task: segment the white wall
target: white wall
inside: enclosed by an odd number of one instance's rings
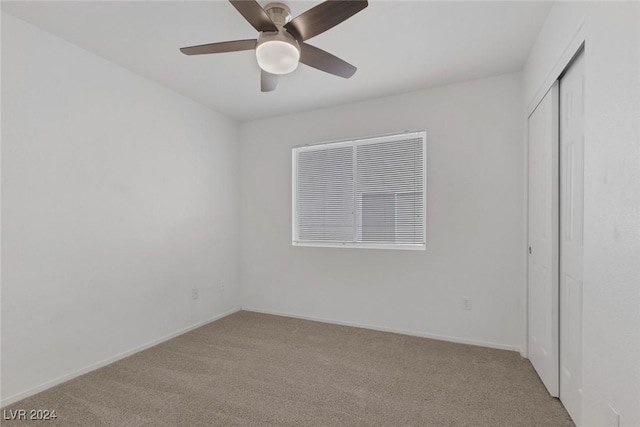
[[[557,71],[552,71],[580,25],[584,22],[585,58],[585,122],[585,197],[583,313],[583,422],[586,427],[608,425],[607,408],[608,403],[621,415],[621,426],[640,426],[640,122],[640,2],[559,2],[554,5],[526,64],[523,80],[525,103],[529,104],[543,88],[548,77],[557,78]]]
[[[245,123],[241,127],[242,151],[242,277],[243,307],[411,332],[516,349],[523,345],[522,305],[525,276],[524,150],[520,74],[511,74],[487,79],[325,109]],[[416,251],[291,247],[291,148],[296,145],[416,129],[427,129],[428,184],[427,251]],[[462,296],[473,298],[473,311],[462,311]]]
[[[237,124],[196,103],[4,13],[2,17],[2,266],[2,400],[3,405],[114,356],[230,311],[238,306],[239,260],[239,153]],[[191,287],[199,287],[200,300],[191,300]],[[226,284],[226,292],[219,292],[218,283]]]

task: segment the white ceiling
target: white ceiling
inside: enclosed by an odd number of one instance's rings
[[[527,1],[470,2],[374,1],[362,11],[343,23],[308,41],[359,67],[357,72],[349,81],[302,65],[294,73],[282,77],[275,92],[260,93],[259,72],[254,53],[250,51],[189,57],[179,53],[179,47],[198,44],[256,37],[257,33],[227,1],[91,1],[1,2],[3,10],[210,107],[227,116],[242,121],[356,101],[521,70],[525,60],[551,6],[551,2]],[[320,1],[287,1],[295,17]]]

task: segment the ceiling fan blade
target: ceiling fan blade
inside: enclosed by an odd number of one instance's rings
[[[275,90],[276,87],[279,80],[279,76],[274,74],[269,73],[261,69],[261,92],[269,92]]]
[[[207,54],[240,51],[256,49],[257,39],[249,39],[247,40],[240,40],[223,42],[206,44],[181,48],[180,51],[186,55],[192,55]]]
[[[247,21],[259,32],[266,31],[278,31],[278,29],[261,6],[254,0],[229,0],[230,2]]]
[[[300,58],[300,62],[319,70],[345,78],[349,78],[354,75],[357,69],[356,67],[329,53],[321,49],[305,43],[300,43],[301,53]]]
[[[328,0],[312,8],[298,16],[284,26],[290,34],[300,41],[304,41],[324,32],[349,18],[360,11],[367,7],[368,3],[366,0]]]

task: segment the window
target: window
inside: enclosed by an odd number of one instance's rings
[[[293,149],[293,245],[355,247],[401,249],[425,249],[426,211],[426,131],[370,138],[297,147]]]

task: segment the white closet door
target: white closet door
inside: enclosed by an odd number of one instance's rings
[[[529,359],[551,395],[557,397],[559,393],[558,292],[558,166],[558,86],[557,81],[542,100],[528,119],[529,143],[529,204],[528,208],[529,220],[528,226],[529,242],[528,275],[528,351]]]
[[[576,424],[580,425],[582,390],[581,372],[582,368],[582,307],[583,261],[584,139],[584,54],[581,54],[572,64],[560,82],[560,214],[560,338],[560,398],[564,405]]]

